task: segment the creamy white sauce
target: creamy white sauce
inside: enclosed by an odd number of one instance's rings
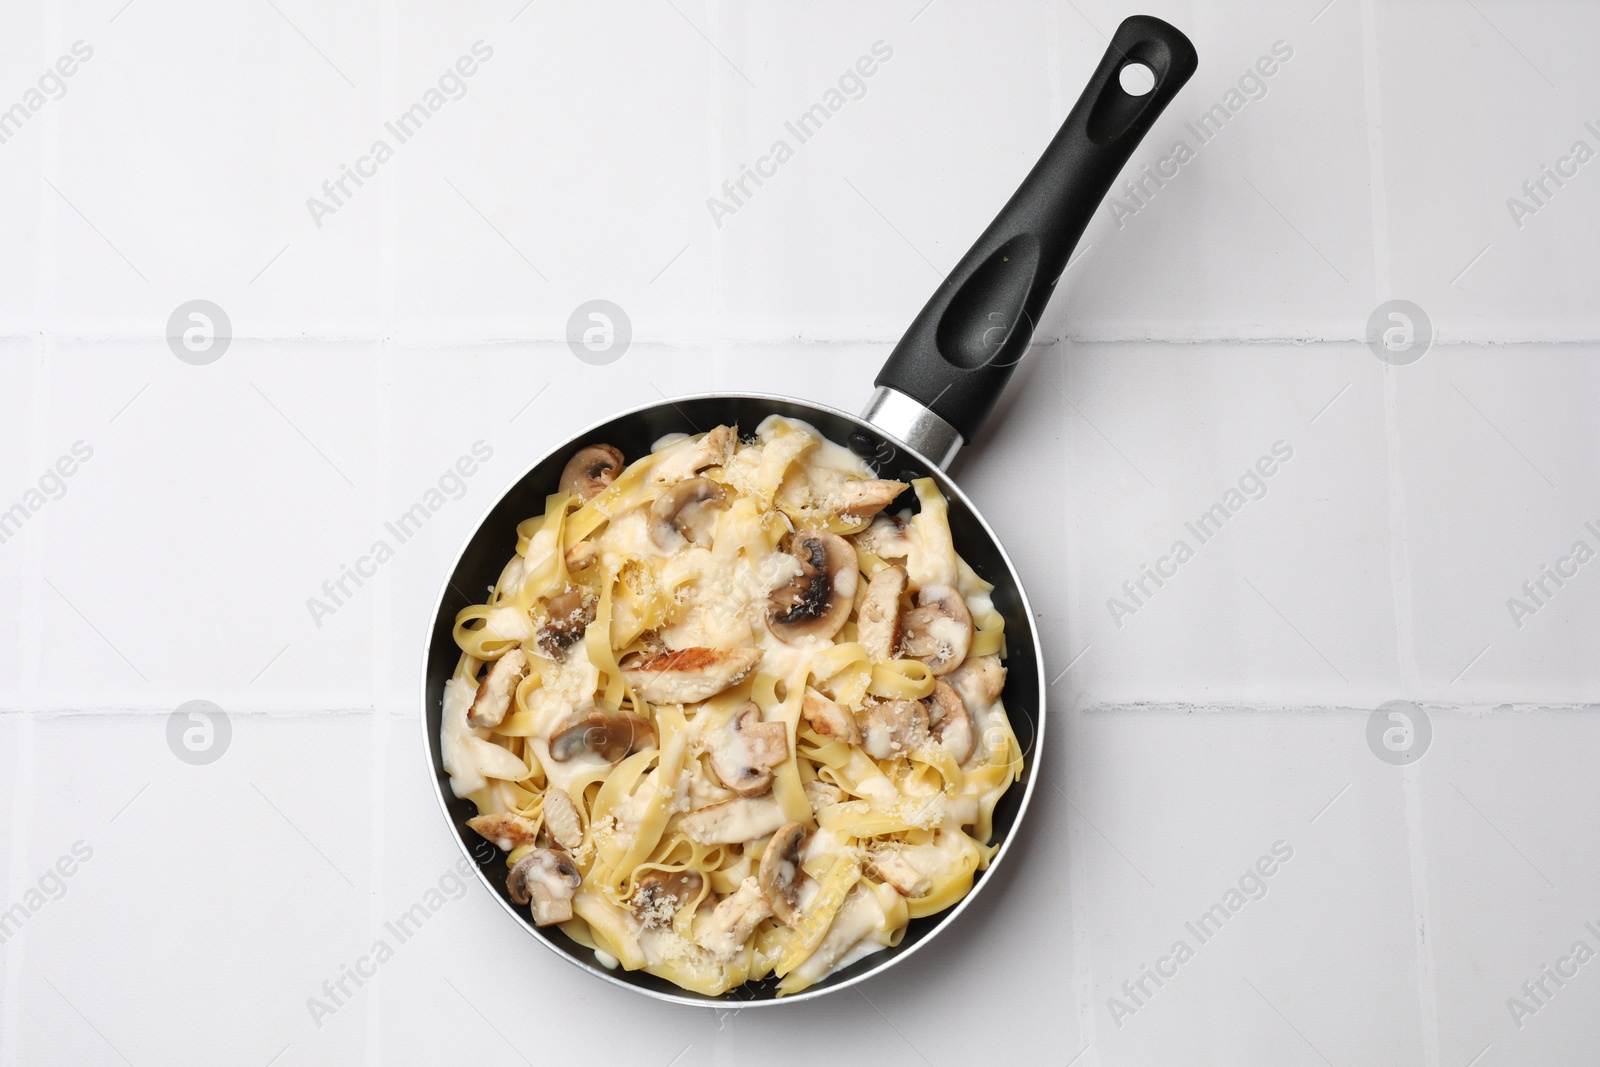
[[[466,741],[489,737],[489,730],[469,726],[466,717],[476,693],[476,688],[471,682],[458,678],[451,678],[445,685],[441,723],[441,755],[444,768],[451,777],[452,790],[458,798],[484,788],[486,782],[477,758],[467,746]]]
[[[873,933],[883,931],[886,925],[886,915],[872,891],[859,883],[850,891],[816,950],[796,967],[793,974],[812,982],[819,980],[840,964],[848,951]],[[868,951],[883,947],[881,943]]]

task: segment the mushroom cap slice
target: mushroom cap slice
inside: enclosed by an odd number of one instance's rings
[[[608,762],[616,763],[629,754],[656,745],[655,727],[645,718],[629,712],[608,713],[597,709],[576,712],[549,741],[550,757],[557,762],[566,762],[585,752],[593,752]]]
[[[927,740],[930,736],[928,710],[920,700],[896,699],[870,703],[862,714],[863,749],[875,759],[890,760],[904,756]]]
[[[926,702],[929,707],[931,736],[945,747],[958,765],[964,764],[974,752],[976,732],[972,718],[961,696],[948,682],[941,678],[935,680],[934,691]]]
[[[861,740],[860,731],[853,717],[848,710],[809,686],[803,696],[801,713],[808,724],[818,733],[849,744],[859,744]]]
[[[698,871],[688,869],[669,871],[654,868],[646,871],[637,877],[632,899],[632,911],[645,927],[669,925],[676,914],[691,903],[700,893],[705,880]]]
[[[753,701],[746,701],[714,739],[711,756],[712,769],[725,786],[742,796],[757,796],[771,788],[774,768],[783,762],[789,754],[787,726],[781,722],[762,722],[760,707]]]
[[[513,648],[492,663],[479,686],[473,702],[467,714],[467,720],[472,726],[492,728],[499,726],[506,716],[518,686],[529,670],[530,665],[526,655],[520,648]]]
[[[624,457],[619,450],[610,445],[597,443],[583,448],[570,459],[563,469],[559,483],[560,491],[577,496],[587,502],[611,485],[624,466]]]
[[[762,655],[761,650],[752,648],[724,649],[697,647],[660,651],[659,653],[632,653],[619,664],[628,682],[643,700],[653,704],[688,704],[706,700],[742,681],[754,670]]]
[[[578,586],[570,586],[554,597],[540,598],[548,613],[549,621],[539,629],[536,640],[540,648],[553,658],[561,658],[567,649],[579,639],[596,617],[598,598]]]
[[[727,508],[727,494],[721,485],[707,478],[696,477],[679,482],[663,493],[651,504],[648,515],[648,530],[652,542],[660,548],[669,549],[679,546],[684,541],[704,547],[709,546],[711,539],[710,511]]]
[[[545,791],[543,809],[544,824],[552,841],[562,849],[575,850],[581,845],[583,837],[583,826],[577,807],[566,790],[557,786],[552,786]]]
[[[902,634],[900,645],[902,653],[925,662],[934,675],[944,675],[956,669],[965,659],[971,644],[974,630],[972,617],[959,591],[948,585],[928,585],[917,593],[917,606],[901,615]]]
[[[907,588],[907,574],[903,567],[897,565],[881,568],[869,581],[866,592],[857,614],[858,639],[873,663],[885,663],[895,658],[901,638],[901,598]]]
[[[802,853],[809,838],[809,831],[802,822],[788,822],[773,835],[764,851],[759,865],[758,882],[774,916],[786,926],[794,926],[799,919],[798,896],[803,873],[801,866]]]
[[[859,578],[859,562],[853,547],[841,537],[827,532],[806,530],[791,535],[788,551],[801,562],[801,573],[771,594],[768,616],[768,628],[781,640],[788,642],[807,636],[833,637],[845,623],[854,605],[854,598]]]
[[[536,925],[542,926],[569,921],[572,917],[571,899],[583,879],[571,856],[559,849],[537,849],[523,857],[509,873],[506,886],[514,902],[530,905]]]

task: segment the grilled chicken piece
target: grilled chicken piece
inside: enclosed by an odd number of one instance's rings
[[[508,812],[476,816],[468,820],[469,827],[505,851],[521,846],[535,843],[537,825],[526,818]]]
[[[650,472],[649,481],[655,484],[670,484],[692,477],[700,471],[710,467],[725,465],[732,456],[738,442],[737,431],[733,426],[717,426],[693,443],[681,442],[667,453]]]
[[[873,663],[888,662],[896,657],[901,639],[901,617],[900,602],[907,586],[907,574],[901,566],[889,566],[878,571],[869,582],[865,596],[858,610],[858,639]]]
[[[803,696],[802,715],[808,724],[819,734],[850,744],[858,744],[861,739],[859,728],[848,710],[811,688],[807,688]]]
[[[903,560],[909,557],[910,543],[906,522],[897,516],[878,514],[868,528],[853,536],[855,543],[862,549],[886,560]]]
[[[915,897],[925,895],[932,885],[928,876],[893,849],[872,854],[869,868],[884,882],[891,886],[902,896]]]
[[[583,826],[576,806],[565,789],[552,785],[545,793],[543,812],[544,822],[552,841],[558,846],[569,851],[577,849],[581,845],[583,837]]]
[[[721,959],[725,960],[733,957],[743,948],[757,925],[773,913],[755,875],[745,878],[737,890],[717,904],[698,932],[698,942]]]
[[[529,665],[526,654],[519,648],[513,648],[492,664],[479,686],[473,703],[467,714],[467,720],[473,726],[490,728],[497,727],[504,720],[519,684],[528,673]]]
[[[839,786],[817,779],[804,783],[803,790],[815,814],[825,808],[843,802],[848,796]]]
[[[696,810],[682,817],[680,827],[685,835],[695,842],[706,845],[742,843],[765,837],[783,826],[787,820],[777,801],[769,793],[759,797],[734,799]]]
[[[668,651],[651,655],[635,654],[625,658],[620,665],[629,683],[645,701],[655,704],[690,704],[705,700],[744,680],[754,669],[761,657],[761,650],[748,648],[722,649],[695,647]]]
[[[882,479],[843,480],[813,494],[813,504],[818,508],[851,520],[857,520],[876,515],[908,488],[908,484],[900,481]]]
[[[956,670],[947,676],[947,680],[957,691],[969,709],[988,709],[998,699],[1005,684],[1007,671],[995,654],[967,658]]]

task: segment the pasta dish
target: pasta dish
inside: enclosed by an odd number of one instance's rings
[[[729,425],[693,436],[671,435],[631,463],[611,445],[591,444],[572,456],[542,514],[518,524],[516,549],[485,601],[460,610],[453,631],[462,655],[445,691],[440,746],[454,794],[477,805],[470,828],[505,852],[508,891],[540,927],[555,924],[609,967],[644,970],[694,992],[715,996],[746,982],[773,978],[782,997],[901,940],[910,920],[943,911],[966,895],[999,846],[991,845],[993,807],[1022,772],[1022,755],[1001,700],[1005,630],[985,583],[954,550],[945,499],[932,478],[907,483],[875,477],[858,458],[801,421],[770,416],[745,440]]]

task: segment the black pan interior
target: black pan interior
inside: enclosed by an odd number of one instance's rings
[[[457,611],[482,600],[515,550],[515,525],[524,519],[543,513],[545,498],[556,490],[560,473],[573,450],[596,441],[614,445],[630,462],[647,453],[655,440],[668,433],[699,433],[721,424],[735,424],[746,434],[773,413],[809,422],[834,442],[845,444],[875,467],[881,476],[907,481],[928,475],[939,481],[949,499],[949,520],[957,550],[979,575],[994,585],[993,602],[1006,620],[1008,675],[1004,700],[1025,757],[1025,778],[1008,790],[995,809],[996,842],[1010,835],[1035,769],[1034,750],[1040,696],[1033,627],[1017,585],[998,546],[970,508],[951,491],[949,477],[870,428],[844,415],[797,401],[776,398],[706,397],[665,402],[617,417],[549,455],[508,490],[467,545],[440,604],[432,632],[427,662],[425,720],[432,767],[454,826],[490,888],[501,896],[531,932],[575,960],[598,967],[591,951],[576,944],[559,931],[535,928],[526,909],[511,904],[505,885],[504,855],[468,828],[465,821],[477,813],[474,804],[454,797],[442,766],[439,744],[443,689],[460,656],[451,634]],[[702,997],[644,972],[618,970],[608,972],[618,980],[682,999],[709,1003],[773,999],[777,980],[746,984],[718,998]],[[900,945],[872,955],[830,976],[812,990],[844,982],[907,950],[934,932],[949,912],[912,921]],[[908,491],[894,507],[916,506],[915,497]]]

